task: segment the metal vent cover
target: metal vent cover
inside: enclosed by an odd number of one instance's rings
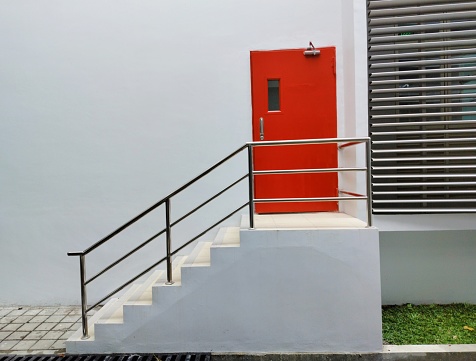
[[[468,0],[368,0],[367,4],[368,16],[369,128],[372,144],[372,177],[373,213],[383,214],[476,212],[476,2]]]

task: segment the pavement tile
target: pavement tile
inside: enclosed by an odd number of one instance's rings
[[[15,331],[22,326],[20,325],[22,324],[9,323],[11,324],[7,324],[2,328],[0,325],[0,330],[3,331]]]
[[[72,308],[70,307],[64,307],[57,309],[54,313],[54,315],[65,315],[65,316],[69,314],[72,310]]]
[[[15,316],[5,316],[0,318],[0,324],[8,324],[13,322],[17,317]]]
[[[10,331],[0,331],[0,341],[6,339],[12,332]]]
[[[35,316],[39,314],[42,310],[41,308],[30,308],[32,309],[28,309],[24,314],[26,316]]]
[[[18,351],[25,350],[29,350],[31,346],[32,346],[38,341],[32,340],[22,340],[14,345],[11,349],[14,350],[20,350]],[[4,342],[6,342],[5,340]],[[16,342],[15,340],[14,342]]]
[[[34,340],[39,340],[48,332],[47,330],[41,331],[36,331],[36,330],[34,331],[29,333],[25,338],[25,340],[29,339]]]
[[[17,330],[20,331],[31,331],[35,330],[36,327],[40,325],[40,323],[25,323]]]
[[[49,307],[41,310],[38,314],[38,315],[43,316],[50,316],[54,314],[58,309],[57,307],[53,308],[54,307]]]
[[[38,316],[34,316],[29,322],[36,323],[40,323],[45,321],[49,316],[47,315],[36,315]]]
[[[39,325],[35,330],[40,331],[50,331],[55,325],[55,323],[43,323]]]
[[[66,340],[73,335],[76,331],[69,331],[65,332],[61,338],[61,339],[65,339]]]
[[[70,312],[67,314],[71,316],[76,315],[81,315],[81,308],[75,308]],[[89,315],[93,315],[96,312],[98,312],[94,309],[88,312]]]
[[[52,322],[57,323],[61,322],[61,320],[66,316],[62,315],[54,315],[49,317],[48,317],[45,322]]]
[[[29,347],[29,350],[46,350],[48,349],[52,346],[55,341],[56,340],[39,340],[33,345]]]
[[[17,341],[10,340],[0,341],[0,351],[7,351],[11,350],[13,346],[14,346],[19,342]]]
[[[31,321],[34,316],[31,316],[23,315],[18,317],[12,322],[16,323],[20,323],[24,324]]]
[[[76,325],[72,323],[59,323],[55,325],[55,327],[51,330],[56,331],[67,331],[71,329],[73,325]]]
[[[19,341],[23,339],[27,336],[29,332],[21,331],[16,331],[12,333],[5,339],[8,340],[17,340]]]
[[[80,318],[80,316],[78,315],[75,315],[71,316],[67,316],[61,321],[64,322],[70,322],[74,323],[77,322]]]
[[[27,310],[21,307],[16,309],[15,309],[10,312],[9,315],[10,316],[19,316],[23,315],[26,311]]]
[[[61,349],[65,348],[65,340],[57,340],[59,341],[55,341],[55,342],[52,346],[53,349]]]
[[[12,308],[1,308],[0,311],[0,317],[6,316],[9,313],[14,309]]]
[[[47,340],[56,340],[60,339],[65,332],[63,331],[48,331],[42,338],[42,339]]]

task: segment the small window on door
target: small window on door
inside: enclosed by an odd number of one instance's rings
[[[268,79],[268,111],[279,111],[280,109],[280,80],[278,79]]]

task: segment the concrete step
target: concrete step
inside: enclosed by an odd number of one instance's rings
[[[218,232],[213,242],[212,247],[240,247],[240,227],[222,227]]]
[[[88,318],[88,328],[89,338],[82,340],[82,327],[73,334],[67,341],[85,341],[83,342],[92,341],[95,339],[95,329],[94,325],[106,314],[108,313],[111,308],[115,309],[114,305],[118,300],[118,298],[112,298],[106,302],[94,315]]]
[[[192,253],[188,256],[186,262],[184,262],[183,266],[191,267],[210,266],[210,248],[212,244],[212,241],[206,242],[202,241],[197,243]]]
[[[152,286],[161,279],[165,277],[165,270],[154,270],[149,276],[134,292],[130,297],[125,303],[125,305],[135,305],[139,304],[144,305],[148,305],[152,304]]]

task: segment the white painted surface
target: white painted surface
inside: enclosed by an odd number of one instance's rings
[[[452,303],[461,302],[476,303],[476,270],[473,265],[476,257],[476,236],[474,230],[444,231],[380,232],[380,249],[382,292],[382,304],[425,303]]]
[[[3,111],[0,126],[0,180],[1,184],[0,225],[1,250],[0,255],[0,304],[77,304],[79,300],[78,260],[66,257],[66,251],[82,250],[238,147],[251,139],[251,110],[249,56],[251,50],[305,47],[311,39],[316,46],[337,46],[338,72],[343,68],[342,1],[306,0],[291,1],[273,0],[223,2],[212,0],[206,2],[170,1],[64,1],[54,0],[44,3],[20,0],[0,3],[0,107]],[[118,240],[108,248],[101,248],[87,262],[91,274],[104,264],[121,255],[163,223],[163,210],[159,210],[139,229]],[[246,169],[243,163],[208,179],[185,195],[174,200],[173,217],[177,218],[192,204],[231,182]],[[125,279],[131,270],[139,271],[163,254],[163,245],[154,245],[111,275],[111,279]],[[174,230],[176,243],[187,240],[190,232],[201,231],[203,222],[197,218]],[[235,204],[242,203],[239,191],[213,206],[222,214],[235,208]],[[338,114],[343,115],[346,79],[339,75],[338,92]],[[95,300],[112,282],[105,280],[89,291],[90,300]],[[210,223],[216,219],[208,207],[200,217]],[[239,224],[237,217],[228,224]],[[246,185],[241,189],[246,198]]]
[[[183,0],[165,2],[86,0],[36,2],[18,0],[0,3],[0,110],[0,197],[0,304],[79,304],[78,260],[66,257],[66,252],[84,249],[251,138],[251,112],[249,50],[305,47],[310,39],[317,46],[337,46],[338,136],[367,135],[366,15],[364,1],[284,0],[187,2]],[[475,229],[475,215],[375,217],[377,227],[383,230]],[[114,241],[109,248],[101,248],[88,259],[88,271],[92,274],[164,225],[162,208],[132,231]],[[223,172],[211,177],[182,196],[174,199],[172,212],[175,219],[199,201],[242,174],[244,163],[242,159]],[[93,302],[118,280],[144,268],[163,254],[163,242],[153,245],[88,291]],[[208,208],[200,216],[173,230],[175,243],[183,242],[202,229],[204,218],[207,224],[215,220],[215,212]],[[229,211],[246,196],[246,185],[212,208],[222,213]],[[363,150],[347,149],[340,159],[342,165],[363,165]],[[365,191],[363,178],[347,176],[339,178],[342,187],[359,192]],[[341,209],[364,220],[363,202],[347,203]],[[236,217],[228,224],[239,224]]]
[[[295,229],[241,230],[240,247],[220,247],[221,241],[211,248],[211,267],[182,267],[181,286],[157,287],[153,289],[153,304],[149,306],[129,306],[124,309],[124,324],[96,324],[94,341],[71,340],[66,343],[68,353],[139,352],[180,352],[193,350],[197,352],[376,352],[382,351],[378,232],[375,228],[333,229]]]

